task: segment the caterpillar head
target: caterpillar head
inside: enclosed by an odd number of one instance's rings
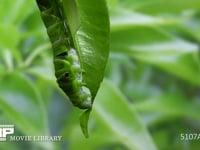
[[[58,80],[61,79],[69,81],[74,79],[75,78],[75,74],[70,63],[68,61],[61,59],[55,59],[54,61],[55,71],[55,75]]]

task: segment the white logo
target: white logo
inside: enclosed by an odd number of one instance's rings
[[[12,135],[10,134],[14,134],[14,125],[0,125],[0,142],[3,141],[8,141],[6,140],[11,141],[35,141],[33,142],[45,141],[52,142],[57,141],[61,141],[62,137],[63,136],[45,136],[41,135],[40,137],[40,135],[36,136],[31,136],[27,135],[23,136],[18,136]],[[11,136],[8,136],[9,135]]]
[[[0,125],[0,141],[6,141],[6,139],[7,135],[12,134],[14,134],[14,125]]]

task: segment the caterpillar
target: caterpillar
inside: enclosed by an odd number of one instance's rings
[[[64,18],[64,14],[62,9],[61,2],[58,0],[36,0],[38,6],[41,13],[41,17],[45,26],[47,30],[47,33],[51,42],[53,51],[53,58],[55,73],[56,79],[57,77],[57,82],[59,86],[69,98],[73,105],[80,108],[81,109],[91,109],[92,105],[91,95],[89,90],[82,81],[82,75],[83,71],[81,69],[79,60],[77,54],[69,28],[65,19]]]

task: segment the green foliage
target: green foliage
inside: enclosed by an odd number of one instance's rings
[[[95,2],[89,1],[87,3],[87,7],[84,5],[87,1],[81,2],[83,1],[72,1],[66,0],[62,2],[55,0],[44,1],[37,0],[37,4],[40,11],[42,19],[44,23],[50,40],[52,45],[54,56],[54,63],[55,75],[59,86],[65,93],[69,98],[73,105],[82,109],[86,109],[86,111],[82,114],[80,119],[81,127],[85,136],[88,137],[88,128],[87,126],[90,112],[92,108],[92,104],[95,97],[98,89],[103,79],[105,67],[107,61],[109,50],[109,19],[106,4],[104,0],[100,0]],[[96,2],[99,4],[96,7],[99,11],[94,10],[93,7]],[[79,56],[74,56],[73,52],[74,53]],[[97,19],[98,15],[100,17]],[[99,66],[98,68],[95,66]]]
[[[80,55],[79,59],[80,59],[81,68],[83,71],[83,81],[89,89],[91,93],[92,97],[92,101],[94,101],[96,95],[104,76],[105,67],[107,62],[109,51],[109,18],[108,14],[105,0],[99,0],[93,1],[89,0],[85,1],[78,0],[77,2],[76,0],[78,15],[80,24],[74,35],[75,42],[77,50]],[[86,110],[81,117],[81,126],[84,133],[88,137],[88,130],[87,132],[89,115],[91,110]],[[66,8],[66,16],[71,20],[74,15],[71,16],[67,15],[68,12]]]
[[[53,74],[52,53],[47,35],[39,14],[36,3],[32,1],[19,0],[15,3],[11,0],[0,0],[0,111],[0,122],[15,125],[16,135],[63,135],[62,142],[39,143],[33,142],[10,142],[0,143],[0,148],[5,150],[26,149],[48,149],[57,150],[64,149],[77,150],[81,149],[96,150],[147,150],[155,149],[168,150],[198,150],[200,145],[199,140],[181,141],[180,133],[200,133],[200,119],[199,115],[200,105],[200,61],[199,57],[200,28],[200,4],[199,0],[120,0],[107,0],[110,18],[110,55],[106,68],[105,79],[100,88],[95,99],[89,122],[90,139],[85,139],[81,132],[78,122],[78,116],[82,113],[78,110],[71,109],[71,103],[67,102],[67,97],[62,93],[55,82],[55,78]],[[79,9],[86,10],[86,14],[80,11],[81,22],[74,21],[75,16],[70,18],[72,30],[76,31],[78,22],[83,25],[75,35],[80,51],[85,51],[88,47],[97,57],[108,45],[108,41],[102,38],[102,34],[108,34],[108,29],[105,22],[101,22],[101,17],[105,12],[98,8],[102,6],[94,1],[81,1],[77,0],[80,4]],[[91,87],[100,80],[99,74],[104,64],[90,62],[92,58],[82,53],[83,59],[88,61],[84,66],[88,70],[84,78],[90,83]],[[85,21],[86,18],[94,21],[95,25],[101,24],[101,34],[92,25]],[[72,9],[68,15],[77,15],[74,7],[65,6]],[[102,39],[101,43],[96,43],[94,39]],[[87,46],[88,41],[93,47]],[[89,68],[90,63],[95,69]],[[105,59],[107,53],[103,57],[98,59]],[[85,32],[83,38],[81,32]],[[97,53],[95,53],[94,47],[96,47]]]
[[[15,124],[24,134],[33,136],[36,135],[49,135],[49,133],[47,125],[46,115],[43,102],[42,101],[37,92],[38,92],[29,80],[24,76],[23,76],[19,73],[13,73],[6,76],[0,81],[0,85],[5,85],[0,87],[0,108],[8,118],[12,120]],[[40,143],[43,147],[48,149],[48,148],[52,149],[48,145],[44,143]],[[12,92],[12,94],[9,93]],[[24,127],[29,127],[27,128]]]
[[[75,5],[75,2],[70,0],[64,0],[64,9],[68,23],[72,33],[73,39],[75,39],[75,46],[80,56],[80,61],[82,69],[84,70],[83,79],[87,86],[90,90],[92,95],[92,99],[94,100],[100,84],[103,78],[104,73],[104,69],[107,61],[108,56],[109,42],[109,18],[105,1],[103,0],[93,1],[89,0],[85,1],[77,0]],[[73,9],[71,8],[73,5]]]

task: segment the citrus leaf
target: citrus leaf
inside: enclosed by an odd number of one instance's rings
[[[175,0],[177,1],[171,0],[141,0],[143,1],[136,0],[132,0],[120,1],[113,3],[113,0],[107,0],[110,6],[115,6],[116,4],[121,7],[124,7],[129,8],[136,11],[147,13],[156,14],[168,12],[178,12],[182,11],[186,9],[194,9],[192,10],[199,9],[200,7],[200,1],[198,0]]]
[[[89,136],[88,131],[88,123],[89,117],[91,110],[92,109],[89,109],[85,111],[80,117],[80,124],[82,131],[86,138],[90,137]]]
[[[198,45],[189,41],[184,40],[178,37],[172,35],[161,28],[157,28],[146,26],[132,26],[128,28],[124,28],[112,31],[111,36],[111,51],[123,53],[132,56],[136,59],[152,64],[172,73],[177,76],[194,84],[200,85],[200,69],[198,57]]]
[[[45,113],[45,109],[42,101],[40,96],[38,92],[30,81],[29,79],[20,73],[11,73],[11,74],[4,76],[0,81],[0,109],[10,120],[14,122],[18,129],[19,129],[26,135],[34,136],[37,135],[49,135],[49,133],[47,123],[47,117]],[[42,145],[40,146],[51,148],[47,146],[52,146],[51,143],[46,144],[41,142],[37,143]]]
[[[67,15],[67,21],[73,38],[75,42],[75,46],[78,53],[80,64],[83,71],[82,78],[83,82],[87,88],[89,88],[92,98],[92,102],[96,95],[102,80],[104,76],[105,65],[106,65],[109,52],[109,18],[105,0],[99,0],[95,1],[87,0],[84,1],[80,0],[73,1],[69,0],[63,0],[64,5],[63,7],[66,17]],[[82,130],[85,136],[88,137],[87,125],[91,109],[82,114],[80,119]]]
[[[8,25],[0,24],[0,32],[1,34],[0,39],[0,43],[1,47],[4,47],[10,49],[15,49],[17,45],[18,44],[20,39],[20,35],[18,30],[15,26],[11,25]],[[8,34],[8,30],[11,33],[13,34]]]
[[[90,90],[92,95],[92,99],[94,99],[99,87],[104,75],[104,71],[108,56],[109,52],[109,18],[105,0],[99,0],[95,1],[87,0],[84,1],[80,0],[72,1],[68,0],[64,0],[64,8],[67,18],[68,23],[72,33],[73,38],[74,38],[76,43],[75,48],[76,46],[79,56],[81,66],[84,72],[83,77],[83,81]],[[74,7],[71,9],[68,7]]]
[[[153,119],[153,121],[150,120],[148,124],[161,120],[165,121],[165,117],[168,119],[166,120],[177,118],[185,118],[185,117],[198,121],[200,120],[200,118],[198,114],[200,113],[200,106],[197,101],[193,101],[192,98],[187,99],[182,96],[178,95],[173,95],[167,93],[157,97],[151,98],[142,102],[139,102],[131,106],[134,111],[135,109],[143,114],[143,113],[150,114],[148,115],[156,114],[157,116],[157,118]],[[143,118],[146,119],[148,118]]]
[[[14,124],[19,129],[26,135],[33,136],[37,136],[44,135],[48,136],[49,132],[47,124],[47,117],[45,111],[44,105],[38,92],[32,83],[28,78],[20,73],[16,72],[14,72],[3,77],[0,81],[0,109]],[[51,149],[53,145],[54,144],[50,142],[46,143],[38,142],[37,144],[44,148],[49,149]]]
[[[106,80],[105,79],[97,95],[94,107],[94,111],[97,116],[99,116],[100,120],[99,121],[103,122],[104,126],[106,126],[110,131],[112,133],[107,136],[112,136],[120,142],[121,142],[125,145],[130,149],[139,150],[155,150],[156,148],[147,130],[143,125],[136,112],[137,111],[132,111],[131,108],[128,103],[118,89],[110,82]]]

